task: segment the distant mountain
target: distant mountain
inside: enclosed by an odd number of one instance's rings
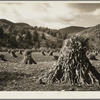
[[[59,29],[59,32],[63,34],[64,35],[62,36],[67,38],[73,35],[73,34],[77,34],[76,33],[86,29],[88,28],[76,26],[69,26],[71,27],[67,27],[65,28]]]
[[[69,33],[75,33],[83,30],[87,28],[83,27],[75,26],[72,26],[68,27],[60,29],[58,30],[62,33],[63,32],[64,33],[68,32]]]

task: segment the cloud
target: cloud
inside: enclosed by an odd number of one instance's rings
[[[99,23],[98,16],[100,16],[99,11],[100,13],[100,4],[89,4],[71,3],[63,3],[52,2],[48,3],[16,3],[0,3],[0,18],[6,19],[10,20],[14,22],[25,22],[33,26],[40,26],[52,28],[56,28],[57,29],[73,25],[78,26],[89,26],[94,25]]]
[[[6,18],[11,20],[15,22],[19,21],[23,21],[28,22],[33,21],[31,20],[36,21],[37,19],[37,22],[40,18],[42,14],[46,12],[46,9],[44,5],[38,4],[20,4],[22,5],[14,4],[9,4],[11,5],[7,4],[0,4],[0,18]]]
[[[95,10],[100,8],[100,3],[70,3],[66,5],[69,6],[69,7],[77,9],[84,12],[90,12],[95,11]]]
[[[79,15],[79,13],[78,12],[73,10],[73,9],[66,7],[66,5],[62,3],[55,3],[57,4],[53,3],[49,3],[49,7],[47,9],[48,13],[46,13],[42,19],[44,21],[48,23],[49,22],[50,23],[54,22],[52,23],[56,22],[54,23],[59,23],[64,24],[62,25],[66,27],[68,24],[69,23],[70,23],[76,19]]]
[[[100,19],[100,9],[97,9],[90,14],[93,15],[98,19]]]

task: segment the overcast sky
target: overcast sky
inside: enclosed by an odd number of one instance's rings
[[[29,24],[33,26],[38,26],[47,27],[55,29],[58,29],[70,26],[83,26],[87,27],[92,26],[99,24],[100,24],[100,3],[87,3],[59,3],[55,2],[49,3],[42,3],[44,2],[38,3],[5,3],[1,3],[0,1],[0,19],[7,19],[14,22],[24,22]]]

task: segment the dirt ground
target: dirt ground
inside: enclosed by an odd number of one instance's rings
[[[100,90],[100,86],[92,85],[72,86],[69,85],[65,83],[63,84],[56,84],[58,83],[50,84],[39,84],[38,79],[40,77],[52,67],[52,66],[56,61],[53,57],[48,55],[44,56],[39,52],[36,52],[32,53],[33,60],[34,59],[37,63],[38,64],[26,65],[21,63],[22,59],[23,59],[23,55],[19,54],[17,54],[17,58],[13,58],[9,53],[5,52],[0,52],[0,54],[4,54],[6,59],[9,60],[5,62],[1,61],[0,62],[0,90],[3,91],[98,91]],[[90,61],[95,68],[100,72],[100,53],[97,57],[97,60],[92,60]],[[59,55],[58,53],[54,53],[54,55]]]

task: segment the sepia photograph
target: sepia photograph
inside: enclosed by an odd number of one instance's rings
[[[0,91],[36,91],[34,92],[42,91],[40,92],[47,91],[52,91],[50,92],[57,91],[61,92],[80,91],[100,91],[100,2],[75,2],[47,1],[49,2],[43,1],[4,1],[0,1]]]

